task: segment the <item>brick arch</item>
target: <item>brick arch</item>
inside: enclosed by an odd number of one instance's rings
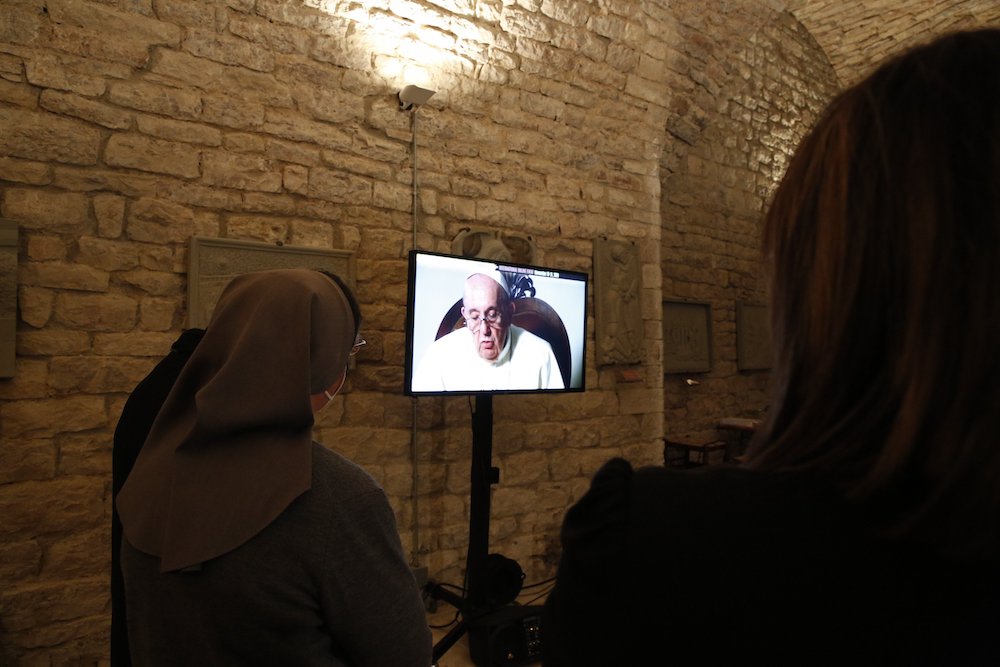
[[[672,440],[704,442],[718,438],[714,425],[721,416],[738,416],[758,411],[766,404],[767,373],[741,373],[736,366],[736,301],[764,303],[767,296],[758,255],[759,221],[766,202],[784,172],[789,155],[839,85],[826,55],[810,34],[789,12],[768,10],[744,13],[742,24],[733,23],[728,34],[716,35],[714,43],[701,33],[689,36],[695,47],[690,66],[696,88],[673,99],[660,164],[661,194],[661,249],[664,298],[710,302],[713,307],[713,368],[695,388],[683,381],[689,376],[667,376],[665,382],[665,435]],[[703,72],[695,72],[694,63],[702,63]]]

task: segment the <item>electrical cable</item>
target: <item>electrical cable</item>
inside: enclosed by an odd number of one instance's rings
[[[522,586],[522,590],[527,589],[539,587],[554,582],[556,579],[556,577],[552,577],[532,584],[526,584]]]
[[[553,590],[555,586],[553,584],[552,586],[537,595],[537,596],[526,602],[518,602],[519,605],[524,606],[529,606],[533,604],[539,600],[546,597]]]

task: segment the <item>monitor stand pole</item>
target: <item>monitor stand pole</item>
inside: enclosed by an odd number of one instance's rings
[[[426,592],[430,597],[448,602],[461,612],[462,619],[433,648],[433,665],[437,664],[442,655],[448,650],[468,631],[483,624],[492,610],[487,601],[486,567],[489,548],[489,529],[491,485],[499,482],[499,469],[491,466],[493,426],[493,395],[484,394],[475,396],[475,408],[472,417],[472,447],[469,543],[467,555],[465,597],[460,596],[432,581],[427,584]]]

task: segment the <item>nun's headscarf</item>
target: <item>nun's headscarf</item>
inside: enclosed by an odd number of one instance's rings
[[[309,397],[329,387],[345,370],[358,326],[345,293],[333,280],[316,271],[295,269],[257,272],[236,277],[223,291],[203,338],[173,387],[116,502],[126,538],[138,550],[161,557],[161,571],[172,571],[196,565],[241,546],[270,524],[293,500],[310,488],[313,414]]]

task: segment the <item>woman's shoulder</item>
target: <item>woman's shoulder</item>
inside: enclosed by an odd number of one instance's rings
[[[818,553],[843,551],[846,546],[857,544],[865,531],[863,512],[846,500],[831,481],[821,476],[792,473],[766,473],[734,465],[719,465],[690,470],[680,470],[663,467],[648,467],[637,470],[629,490],[630,531],[645,540],[670,542],[676,547],[689,547],[693,556],[710,557],[736,549],[746,554],[758,552],[763,556],[791,545]]]
[[[359,465],[346,457],[321,444],[314,442],[312,446],[313,450],[313,470],[312,474],[313,490],[323,493],[330,493],[340,496],[358,496],[373,493],[384,495],[382,488],[369,472]]]

